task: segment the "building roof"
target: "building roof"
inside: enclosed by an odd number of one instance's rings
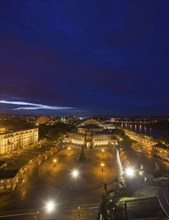
[[[112,133],[110,131],[105,130],[101,131],[97,131],[92,133],[94,134],[98,135],[96,134],[101,135],[109,135],[107,134],[111,135]]]
[[[92,119],[88,119],[90,120],[86,120],[82,122],[79,126],[91,125],[100,126],[101,128],[101,123],[99,121]]]
[[[78,127],[80,128],[93,129],[103,129],[101,127],[96,125],[89,124],[87,125],[83,125]]]
[[[158,143],[152,147],[156,147],[165,149],[169,149],[169,147],[159,142],[160,143]]]
[[[0,170],[0,179],[4,179],[11,178],[15,177],[18,172],[18,170]]]
[[[8,130],[3,133],[0,133],[0,136],[3,137],[6,135],[8,136],[6,137],[11,136],[12,136],[16,133],[25,132],[29,132],[27,131],[38,129],[37,127],[32,127],[32,128],[18,129],[12,130]]]
[[[0,168],[3,164],[7,161],[0,161]]]

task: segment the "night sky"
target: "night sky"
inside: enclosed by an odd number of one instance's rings
[[[121,115],[136,116],[140,115],[155,116],[165,116],[169,115],[169,86],[168,63],[168,1],[161,0],[143,1],[139,0],[129,1],[77,1],[13,0],[1,0],[1,73],[0,82],[1,94],[0,98],[1,108],[1,113],[44,114],[56,114],[105,115],[107,114],[117,116]]]

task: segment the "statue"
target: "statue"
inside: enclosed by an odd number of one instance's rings
[[[85,155],[83,145],[82,147],[79,159],[79,161],[86,161],[87,159]]]

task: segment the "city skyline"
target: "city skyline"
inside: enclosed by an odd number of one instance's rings
[[[5,1],[1,0],[1,64],[0,97],[1,113],[21,114],[70,115],[92,115],[165,116],[169,116],[169,90],[168,85],[169,81],[168,70],[168,2],[164,0],[162,1],[126,1],[88,2],[48,1],[48,3],[44,1]]]

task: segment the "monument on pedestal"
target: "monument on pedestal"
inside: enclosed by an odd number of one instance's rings
[[[78,161],[82,162],[80,161],[86,161],[87,160],[84,150],[83,145],[82,147],[79,159]]]

